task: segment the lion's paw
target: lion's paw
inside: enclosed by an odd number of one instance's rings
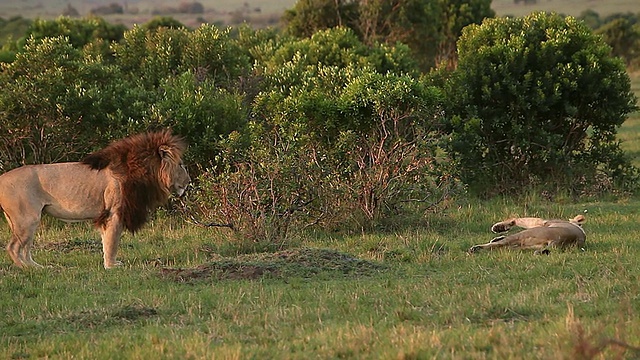
[[[124,265],[124,263],[120,261],[115,261],[111,263],[105,263],[104,266],[105,269],[109,269],[119,267]]]

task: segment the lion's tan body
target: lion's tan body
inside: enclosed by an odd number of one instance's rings
[[[509,230],[513,226],[517,226],[526,229],[517,233],[505,236],[500,236],[493,239],[488,243],[473,246],[469,251],[475,252],[481,249],[507,248],[526,249],[532,249],[539,253],[548,253],[550,247],[565,248],[575,246],[583,249],[586,239],[586,235],[581,225],[585,220],[584,216],[579,215],[569,221],[559,220],[546,220],[539,218],[518,218],[510,219],[497,223],[492,226],[492,231],[497,232],[501,232]]]
[[[0,206],[4,212],[12,232],[12,237],[7,245],[7,249],[14,263],[20,267],[39,266],[32,258],[31,251],[34,236],[43,212],[65,221],[77,221],[94,220],[101,233],[104,257],[104,268],[110,268],[120,263],[116,261],[118,243],[124,229],[134,232],[145,222],[148,211],[162,203],[171,191],[181,196],[190,179],[180,159],[185,145],[166,132],[139,135],[129,138],[133,143],[115,150],[114,145],[121,145],[123,140],[89,156],[82,162],[75,162],[24,166],[10,171],[0,176]],[[145,161],[140,161],[126,151],[143,152]],[[123,165],[122,159],[132,159],[129,165]],[[136,147],[137,142],[143,145]]]

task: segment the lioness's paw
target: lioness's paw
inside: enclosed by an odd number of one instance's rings
[[[500,233],[508,231],[510,228],[507,224],[501,223],[496,223],[491,227],[491,231],[494,233]]]
[[[548,255],[550,254],[550,250],[548,249],[544,249],[540,250],[536,250],[534,253],[534,255]]]
[[[474,253],[481,249],[481,247],[477,245],[473,246],[468,250],[468,253]]]

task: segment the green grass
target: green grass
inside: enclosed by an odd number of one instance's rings
[[[523,206],[500,200],[462,205],[442,214],[425,216],[423,226],[385,234],[300,234],[283,247],[268,253],[237,255],[245,246],[233,243],[226,229],[201,229],[175,219],[160,217],[134,237],[126,235],[119,254],[126,266],[110,271],[103,271],[97,235],[87,224],[64,225],[49,219],[38,234],[35,258],[48,268],[23,271],[12,266],[6,253],[0,259],[0,358],[111,358],[134,359],[159,358],[288,358],[292,359],[329,358],[573,358],[610,338],[640,346],[640,297],[639,239],[634,236],[640,229],[640,205],[637,201],[569,204],[561,200],[552,204],[534,200]],[[468,255],[465,250],[492,237],[488,229],[492,222],[515,214],[568,218],[587,209],[588,250],[555,252],[548,256],[535,256],[528,252],[497,251]],[[613,345],[605,347],[599,358],[614,358],[622,348]],[[2,240],[8,237],[6,225],[2,223]],[[628,349],[622,356],[631,359],[634,354]]]

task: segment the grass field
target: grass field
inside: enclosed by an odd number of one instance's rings
[[[125,235],[120,250],[123,267],[105,272],[101,266],[101,249],[97,234],[89,224],[66,224],[47,218],[37,236],[35,258],[47,268],[22,271],[14,267],[4,251],[0,256],[0,358],[13,359],[244,359],[249,358],[316,359],[352,358],[363,359],[631,359],[640,358],[640,237],[640,201],[636,198],[620,201],[573,202],[560,197],[549,203],[534,194],[518,203],[508,200],[462,202],[439,213],[424,215],[421,225],[375,233],[299,233],[285,244],[269,245],[238,242],[227,229],[206,229],[160,214],[137,236]],[[556,251],[547,256],[536,256],[529,252],[494,251],[470,255],[465,251],[471,246],[493,238],[488,229],[494,221],[516,215],[566,219],[587,210],[587,245],[585,250]],[[624,148],[637,158],[638,114],[634,114],[620,130]],[[0,223],[0,238],[3,245],[10,234],[4,221]],[[640,75],[632,75],[634,91],[640,92]]]
[[[636,266],[640,251],[640,208],[639,201],[571,204],[559,200],[551,204],[537,200],[522,205],[500,200],[459,205],[441,214],[426,216],[422,227],[372,234],[302,234],[266,253],[243,254],[248,246],[232,242],[225,230],[204,229],[161,216],[135,237],[125,235],[120,254],[126,266],[110,271],[102,270],[98,237],[88,224],[65,225],[49,219],[38,236],[35,258],[48,268],[23,271],[14,268],[4,253],[0,260],[0,358],[183,359],[234,359],[257,358],[301,359],[358,358],[388,359],[585,358],[633,358],[640,355],[628,346],[640,346],[640,267]],[[490,240],[489,225],[497,219],[516,214],[567,218],[588,209],[588,244],[586,251],[574,250],[538,257],[529,252],[497,251],[470,255],[465,252],[473,244]],[[3,223],[1,238],[9,235]]]

